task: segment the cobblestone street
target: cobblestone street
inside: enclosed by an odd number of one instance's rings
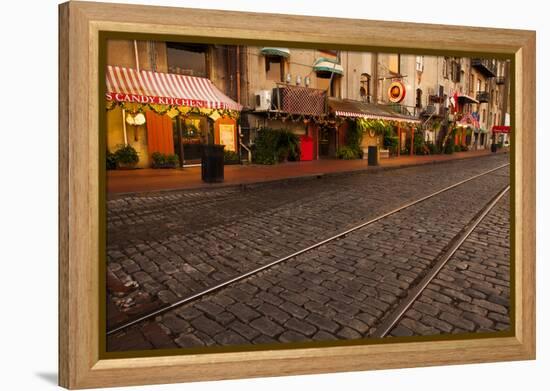
[[[508,154],[431,165],[388,170],[203,191],[182,191],[122,197],[108,201],[108,327],[113,327],[133,317],[174,302],[313,244],[409,202],[508,162]],[[154,318],[108,337],[108,351],[141,349],[317,341],[368,338],[384,318],[426,273],[453,239],[509,181],[508,168],[503,168],[422,202],[336,240]],[[509,199],[507,195],[485,218],[389,334],[393,336],[424,335],[505,330],[509,328]]]

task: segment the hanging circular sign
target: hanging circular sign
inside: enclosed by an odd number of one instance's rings
[[[396,81],[391,83],[388,90],[388,96],[389,100],[393,103],[398,103],[403,101],[405,97],[406,93],[406,91],[405,87],[403,83],[399,81]]]

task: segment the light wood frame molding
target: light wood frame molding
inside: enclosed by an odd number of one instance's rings
[[[300,374],[529,359],[535,359],[535,32],[531,31],[314,17],[83,2],[72,2],[60,4],[59,51],[59,331],[59,384],[70,389],[83,388]],[[516,266],[511,275],[515,283],[515,335],[510,337],[362,345],[246,352],[238,352],[121,359],[101,359],[99,349],[98,307],[99,287],[99,209],[101,205],[99,173],[98,112],[104,108],[98,105],[98,39],[100,31],[159,34],[278,42],[343,45],[374,48],[397,48],[404,50],[420,50],[434,53],[440,49],[512,56],[515,64],[515,110],[512,114],[515,143],[514,180],[515,210],[512,238]],[[182,20],[194,20],[191,25]]]

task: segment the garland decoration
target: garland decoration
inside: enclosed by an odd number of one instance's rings
[[[125,102],[107,101],[106,104],[106,110],[109,111],[119,106],[131,114],[143,113],[147,110],[151,110],[160,115],[167,115],[171,118],[178,116],[188,117],[191,115],[197,115],[207,117],[209,117],[216,113],[220,116],[237,120],[240,116],[240,112],[226,109],[213,109],[182,106],[151,104],[146,104]]]

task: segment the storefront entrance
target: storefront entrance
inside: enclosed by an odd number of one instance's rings
[[[184,166],[200,164],[202,152],[202,145],[208,143],[209,133],[209,126],[207,118],[198,116],[194,117],[184,118],[178,116],[173,120],[174,124],[173,128],[174,146],[174,153],[179,156],[180,166]]]
[[[332,127],[321,127],[319,130],[319,157],[322,158],[332,157],[336,157],[336,129]]]

